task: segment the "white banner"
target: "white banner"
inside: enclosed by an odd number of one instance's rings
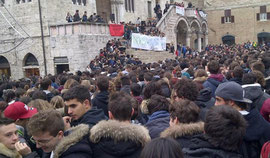
[[[165,51],[166,49],[166,37],[149,36],[136,33],[132,33],[132,40],[131,47],[134,48],[148,50],[161,51]]]
[[[200,16],[205,19],[207,18],[207,13],[206,15],[203,11],[199,11]]]
[[[181,15],[184,16],[185,14],[185,8],[184,7],[176,6],[176,13]]]

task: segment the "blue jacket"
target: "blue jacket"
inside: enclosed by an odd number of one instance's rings
[[[208,78],[203,84],[203,87],[206,88],[208,87],[211,88],[212,92],[211,94],[213,98],[214,97],[215,99],[215,92],[217,88],[219,85],[220,84],[226,82],[227,80],[225,77],[221,82],[212,78]]]
[[[149,131],[149,132],[151,139],[153,139],[159,137],[161,132],[162,132],[169,127],[170,117],[170,115],[168,111],[155,111],[150,117],[148,121],[145,125]]]

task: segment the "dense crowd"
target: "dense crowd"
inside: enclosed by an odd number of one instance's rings
[[[85,11],[81,19],[81,16],[80,18],[79,10],[76,10],[75,14],[73,16],[68,12],[66,16],[66,21],[69,22],[92,22],[101,23],[105,23],[105,22],[101,16],[96,14],[95,12],[94,14],[89,16],[88,18],[87,13],[87,11]]]
[[[113,39],[108,42],[105,48],[101,49],[99,55],[91,61],[86,71],[44,76],[46,77],[35,76],[17,81],[1,81],[0,86],[0,157],[75,157],[112,158],[125,157],[155,158],[210,157],[233,157],[256,158],[260,157],[265,158],[269,157],[270,123],[270,48],[266,45],[260,46],[250,42],[240,45],[209,45],[200,53],[186,55],[186,57],[177,56],[174,60],[170,59],[153,63],[143,63],[137,58],[127,54],[121,40]]]

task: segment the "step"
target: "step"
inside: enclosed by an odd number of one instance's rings
[[[138,50],[132,49],[127,49],[127,54],[133,55],[134,57],[138,58],[144,63],[151,63],[161,61],[168,59],[175,59],[175,55],[166,51],[159,52],[155,51]]]

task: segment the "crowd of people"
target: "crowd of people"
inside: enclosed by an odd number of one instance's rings
[[[270,49],[267,45],[259,46],[249,42],[241,45],[208,45],[203,52],[193,55],[187,55],[186,58],[180,57],[152,63],[143,63],[137,58],[127,54],[119,38],[108,41],[105,48],[101,49],[99,55],[91,61],[86,71],[79,71],[75,74],[69,73],[50,75],[43,77],[35,76],[17,81],[1,81],[0,86],[0,157],[6,158],[13,157],[91,157],[95,158],[114,157],[166,158],[199,157],[219,157],[268,158],[270,149],[269,143],[270,139]]]
[[[76,10],[75,14],[73,16],[68,12],[66,16],[66,21],[69,22],[92,22],[101,23],[105,23],[105,22],[101,16],[96,14],[95,12],[94,14],[89,16],[88,18],[87,13],[87,11],[85,11],[81,19],[81,16],[80,18],[79,10]]]

